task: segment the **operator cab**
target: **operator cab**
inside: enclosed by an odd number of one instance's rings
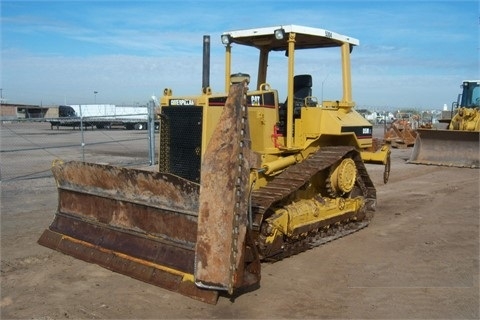
[[[279,106],[279,115],[281,131],[286,138],[286,149],[293,149],[294,119],[300,117],[300,111],[302,107],[317,106],[316,99],[308,99],[312,93],[312,76],[308,74],[295,75],[295,50],[339,47],[341,52],[341,57],[343,97],[337,101],[322,101],[322,106],[341,108],[347,113],[354,106],[351,91],[350,54],[354,46],[359,45],[359,40],[323,29],[293,25],[280,26],[231,31],[222,34],[221,39],[226,48],[225,89],[228,93],[231,83],[231,64],[232,60],[231,47],[235,44],[257,48],[259,52],[258,69],[256,91],[262,91],[262,86],[268,83],[267,78],[268,61],[270,52],[284,52],[288,60],[287,93],[285,104]]]
[[[480,81],[478,80],[465,80],[462,84],[463,90],[461,96],[461,100],[460,107],[472,108],[476,108],[480,107]]]

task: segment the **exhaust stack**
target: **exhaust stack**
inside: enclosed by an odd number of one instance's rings
[[[202,91],[205,92],[205,89],[210,86],[210,36],[208,35],[204,35],[203,38],[203,55],[202,76]]]

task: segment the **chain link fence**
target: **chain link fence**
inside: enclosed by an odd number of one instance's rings
[[[83,126],[77,127],[65,126],[53,127],[50,122],[40,119],[20,119],[22,120],[0,121],[0,181],[3,182],[28,179],[51,177],[51,165],[53,161],[59,159],[65,161],[73,160],[108,164],[129,167],[146,167],[155,165],[155,139],[158,134],[155,130],[155,125],[150,125],[147,130],[127,130],[123,127],[112,127],[108,129],[99,129],[92,126]],[[153,117],[149,117],[153,124]]]

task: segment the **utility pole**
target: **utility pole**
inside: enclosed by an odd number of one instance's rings
[[[324,84],[328,77],[329,77],[329,72],[322,82],[321,91],[321,102],[323,106],[324,96]]]

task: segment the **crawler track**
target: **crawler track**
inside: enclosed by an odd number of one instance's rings
[[[311,180],[314,175],[324,170],[328,170],[336,163],[346,157],[352,158],[355,162],[358,174],[355,185],[365,199],[367,211],[373,211],[376,203],[376,190],[369,176],[359,153],[354,147],[344,146],[324,147],[304,161],[287,169],[276,177],[273,181],[266,186],[252,192],[253,229],[261,230],[261,225],[270,208],[277,207],[288,201],[289,197]],[[308,231],[300,236],[293,238],[284,239],[283,251],[272,256],[264,257],[265,261],[276,261],[295,254],[299,253],[354,232],[367,226],[372,214],[349,213],[311,224]],[[327,188],[329,182],[325,181]]]

